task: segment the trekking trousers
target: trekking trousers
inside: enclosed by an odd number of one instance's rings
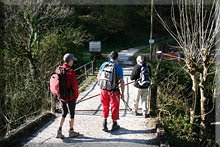
[[[70,118],[73,119],[74,119],[75,113],[76,99],[72,100],[71,100],[66,103],[67,102],[62,102],[61,100],[62,113],[62,117],[65,118],[67,116],[68,110],[70,114]]]
[[[109,106],[111,105],[112,120],[115,121],[113,120],[118,120],[119,118],[119,114],[120,98],[120,92],[118,91],[113,92],[111,91],[101,90],[101,101],[103,109],[102,110],[103,116],[106,120],[109,114]]]
[[[134,87],[134,97],[133,101],[134,111],[137,111],[138,110],[139,100],[141,99],[142,110],[143,114],[146,113],[144,114],[149,114],[150,112],[150,98],[148,94],[148,88],[142,89]]]

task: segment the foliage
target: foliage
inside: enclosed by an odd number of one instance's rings
[[[208,87],[208,77],[210,73],[210,68],[214,62],[216,56],[214,52],[215,46],[220,41],[218,35],[220,31],[220,26],[218,22],[220,12],[218,8],[219,4],[219,1],[212,1],[210,6],[206,6],[205,1],[195,1],[179,0],[178,8],[172,6],[171,10],[172,26],[176,29],[170,28],[169,24],[158,14],[158,18],[160,19],[163,26],[175,40],[179,47],[181,48],[184,55],[183,61],[185,62],[187,72],[191,78],[192,83],[193,97],[192,101],[189,103],[190,109],[190,123],[193,124],[195,120],[197,113],[200,123],[200,142],[205,142],[207,125],[209,124],[207,117],[214,109],[208,110],[209,108],[206,101],[213,100],[213,96],[208,98],[210,93],[213,93],[213,91],[211,92],[207,89],[212,89],[212,87]],[[212,106],[214,107],[214,100]],[[198,108],[200,111],[198,114]],[[199,106],[198,103],[198,98],[199,100]]]
[[[180,62],[168,61],[162,61],[160,67],[158,75],[158,81],[160,81],[158,84],[159,88],[157,101],[158,107],[158,114],[164,124],[166,132],[168,136],[169,142],[171,146],[200,146],[201,143],[205,146],[209,145],[214,146],[215,144],[214,127],[207,124],[207,129],[205,137],[206,142],[201,142],[197,139],[199,139],[199,124],[200,120],[198,116],[194,124],[190,124],[189,117],[189,104],[192,98],[191,82],[189,77],[184,70],[184,63]],[[207,93],[209,100],[213,99],[212,91],[213,87],[213,82],[214,75],[210,75],[207,84]],[[214,115],[214,111],[212,108],[214,103],[207,102],[207,110],[211,111],[207,116],[209,121],[211,122],[215,120]],[[154,72],[157,61],[150,61],[151,66]],[[212,68],[215,71],[214,65]],[[206,123],[209,124],[211,123]]]
[[[47,104],[45,98],[48,97],[46,92],[41,92],[48,88],[47,87],[43,81],[41,77],[34,79],[31,78],[31,75],[28,69],[28,62],[24,60],[13,58],[13,56],[12,55],[8,56],[6,55],[4,59],[8,62],[5,63],[5,76],[7,80],[6,83],[6,87],[4,91],[6,95],[5,94],[4,102],[2,105],[2,115],[3,115],[7,125],[5,126],[7,130],[8,134],[11,130],[12,129],[16,129],[17,125],[26,121],[28,117],[29,116],[38,114],[43,107]]]
[[[56,65],[61,64],[63,55],[68,52],[74,53],[78,59],[77,67],[91,60],[88,50],[88,42],[91,40],[102,40],[103,57],[113,50],[119,50],[140,45],[146,44],[146,34],[148,34],[148,19],[145,18],[149,16],[147,12],[148,8],[144,6],[69,6],[60,4],[59,0],[49,1],[45,5],[44,0],[38,0],[34,1],[28,0],[19,0],[17,5],[8,5],[0,2],[0,42],[0,66],[3,72],[0,73],[0,84],[1,88],[0,93],[0,136],[4,136],[6,132],[10,133],[11,130],[15,129],[23,123],[30,117],[35,116],[49,108],[48,82],[48,78],[53,71]],[[102,63],[98,60],[98,64]],[[161,32],[159,28],[159,33]]]
[[[3,52],[4,68],[3,77],[8,80],[3,81],[5,85],[3,90],[4,96],[1,100],[1,117],[3,117],[3,122],[0,127],[0,131],[4,130],[8,133],[26,121],[29,117],[37,115],[46,109],[48,109],[49,104],[48,85],[48,79],[57,64],[61,64],[62,58],[64,53],[74,51],[79,46],[89,39],[89,37],[81,27],[72,27],[70,22],[63,25],[56,25],[55,29],[50,25],[58,19],[68,19],[68,16],[74,11],[62,5],[53,6],[50,4],[44,5],[43,1],[39,0],[37,4],[33,4],[29,1],[25,1],[24,5],[14,6],[9,5],[5,6],[5,19],[6,17],[3,42],[4,42]]]

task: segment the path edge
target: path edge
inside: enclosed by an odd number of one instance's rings
[[[159,140],[159,147],[170,147],[168,140],[166,136],[165,130],[163,125],[161,121],[159,119],[156,125],[156,131],[157,137]]]
[[[5,147],[7,147],[17,145],[19,144],[21,140],[25,139],[35,132],[36,131],[42,127],[47,123],[52,120],[53,120],[58,117],[57,116],[49,112],[44,114],[43,114],[37,117],[29,122],[28,122],[24,124],[18,128],[12,133],[8,136],[4,136],[6,137],[0,139],[0,146]]]

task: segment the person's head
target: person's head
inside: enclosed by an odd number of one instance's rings
[[[65,54],[63,58],[64,62],[70,66],[73,66],[74,62],[77,61],[77,58],[74,57],[74,54],[66,53],[68,54]]]
[[[110,59],[113,60],[117,60],[118,58],[118,52],[116,51],[112,51],[110,54]]]
[[[145,62],[145,57],[143,56],[138,56],[136,59],[137,64],[144,64]]]

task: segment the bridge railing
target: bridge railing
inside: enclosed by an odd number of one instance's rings
[[[94,61],[91,61],[75,69],[75,72],[77,76],[77,81],[78,79],[79,84],[82,84],[89,76],[94,74]]]

